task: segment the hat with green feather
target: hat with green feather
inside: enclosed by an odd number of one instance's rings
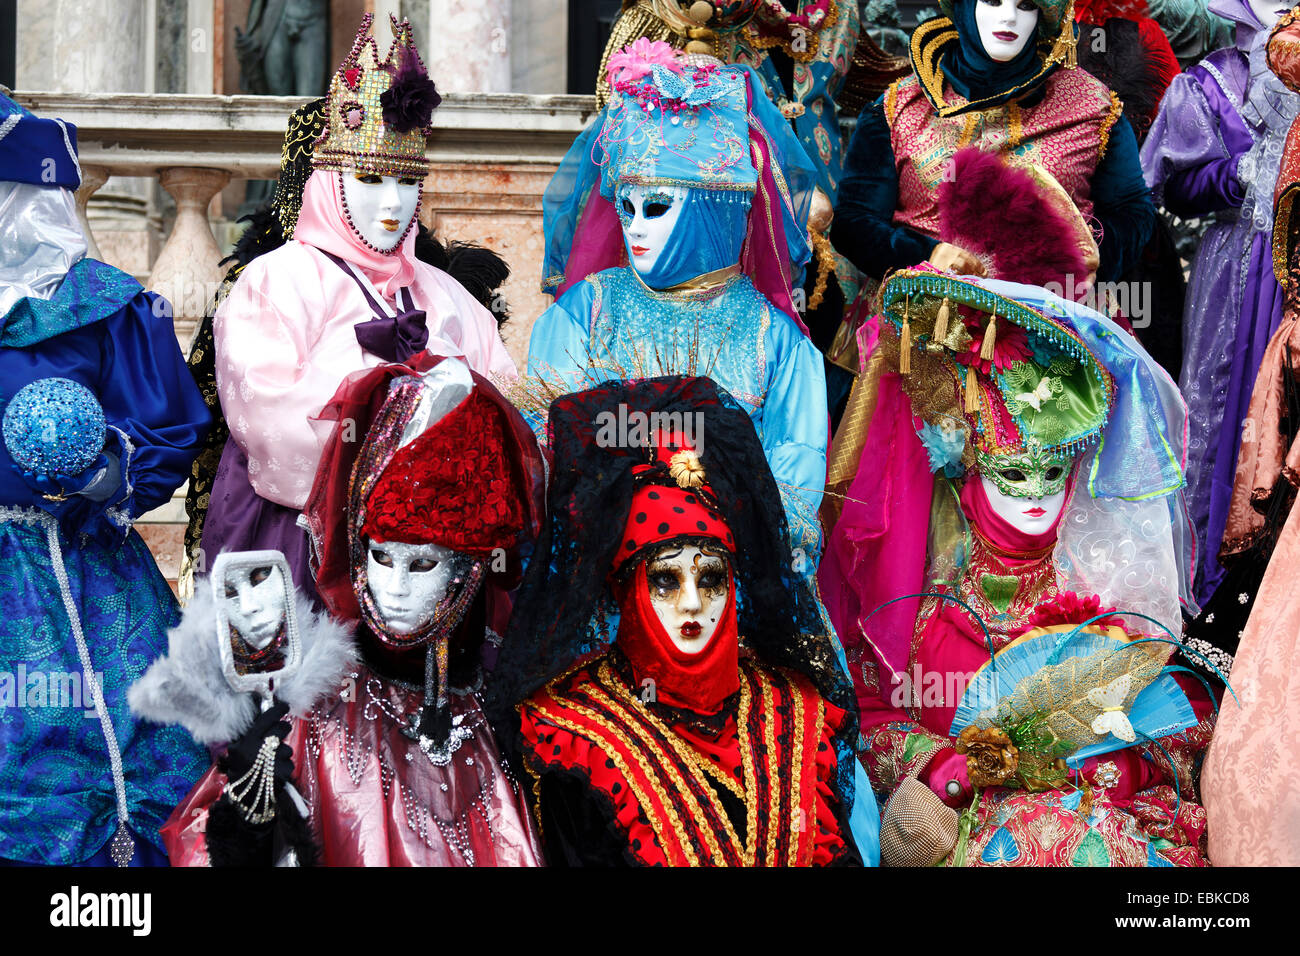
[[[897,366],[916,413],[923,419],[921,434],[934,468],[954,476],[972,465],[992,477],[1018,459],[1037,474],[1050,459],[1065,466],[1099,438],[1115,401],[1115,382],[1110,372],[1076,331],[1060,318],[988,288],[977,278],[955,276],[927,269],[908,269],[893,273],[881,288],[881,338],[897,350]]]

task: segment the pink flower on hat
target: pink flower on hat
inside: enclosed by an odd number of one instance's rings
[[[610,57],[607,67],[607,75],[611,84],[633,82],[651,73],[653,66],[661,65],[680,73],[676,52],[670,44],[662,41],[652,41],[642,37]]]

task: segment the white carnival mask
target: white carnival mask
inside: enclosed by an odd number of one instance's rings
[[[975,21],[978,28],[980,40],[987,55],[996,62],[1009,62],[1019,55],[1027,44],[1034,41],[1040,15],[1039,8],[1030,0],[976,0]]]
[[[643,277],[654,269],[680,218],[688,193],[684,187],[644,186],[629,186],[620,188],[616,205],[623,228],[630,263]]]
[[[1284,13],[1289,10],[1289,5],[1273,0],[1247,0],[1247,4],[1252,15],[1260,22],[1263,33],[1267,34],[1273,27]]]
[[[286,584],[280,568],[274,565],[259,566],[230,566],[224,575],[221,594],[229,624],[245,642],[257,650],[262,650],[274,639],[286,617]]]
[[[651,604],[674,645],[684,653],[695,654],[705,650],[718,628],[729,595],[729,577],[726,559],[719,555],[706,553],[697,547],[688,545],[680,549],[663,552],[647,561],[646,574]]]
[[[1015,496],[1005,493],[992,478],[981,474],[979,478],[993,512],[1017,530],[1028,535],[1041,535],[1051,530],[1063,509],[1068,489],[1064,487],[1051,493],[1043,493]]]
[[[367,540],[367,572],[369,589],[377,611],[384,624],[396,635],[405,636],[420,630],[432,619],[439,603],[447,592],[454,574],[456,552],[436,544],[413,544],[397,542],[376,542]]]
[[[404,237],[414,218],[420,194],[420,179],[412,177],[381,176],[353,170],[341,174],[343,194],[351,227],[362,240],[380,252],[391,252]]]

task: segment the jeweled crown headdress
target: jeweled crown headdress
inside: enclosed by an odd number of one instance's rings
[[[346,171],[354,168],[368,173],[393,176],[424,176],[430,168],[424,151],[433,110],[442,101],[420,58],[409,22],[390,16],[394,39],[386,58],[380,61],[377,43],[371,32],[373,14],[366,14],[348,55],[332,77],[327,102],[324,131],[314,145],[313,168]]]

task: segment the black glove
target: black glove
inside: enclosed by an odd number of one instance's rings
[[[237,803],[227,790],[210,809],[205,833],[210,861],[213,867],[273,865],[274,861],[276,818],[258,822],[249,821],[246,808]],[[292,750],[284,741],[292,728],[285,718],[289,705],[278,701],[268,710],[260,714],[244,734],[229,745],[226,754],[218,760],[218,766],[226,775],[229,783],[237,782],[252,770],[265,740],[273,736],[281,739],[274,757],[273,770],[277,817],[289,799],[283,794],[283,785],[293,776]]]
[[[242,736],[228,745],[227,752],[218,762],[218,766],[226,775],[229,781],[239,780],[253,767],[265,739],[271,736],[278,737],[281,742],[276,751],[274,766],[274,778],[277,789],[291,778],[293,769],[291,748],[284,742],[291,730],[290,724],[284,719],[288,711],[288,703],[276,702],[271,708],[260,714]]]

